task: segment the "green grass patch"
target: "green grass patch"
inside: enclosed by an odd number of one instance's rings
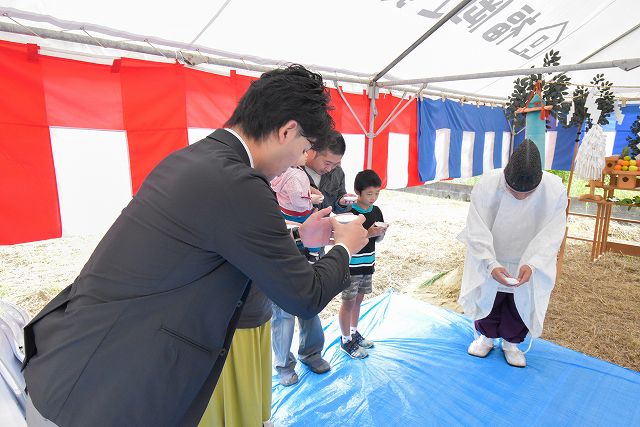
[[[437,274],[436,274],[418,286],[419,289],[425,287],[432,285],[436,281],[451,271],[452,270],[448,270],[448,271],[441,272]]]

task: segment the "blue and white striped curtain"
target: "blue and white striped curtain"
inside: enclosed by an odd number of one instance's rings
[[[554,118],[550,118],[550,129],[547,131],[545,139],[546,143],[545,164],[545,169],[562,170],[566,171],[570,170],[577,131],[577,127],[566,128],[560,124],[559,126]],[[618,124],[614,115],[612,113],[608,118],[609,124],[603,126],[603,130],[606,137],[606,155],[619,154],[624,147],[628,145],[627,136],[631,135],[630,127],[640,113],[640,105],[632,105],[620,108],[624,117],[622,123]],[[525,132],[521,132],[515,137],[514,146],[516,147],[523,141]],[[584,126],[581,135],[581,141],[585,134]]]
[[[503,167],[508,159],[511,135],[508,123],[501,108],[461,104],[453,101],[424,99],[418,103],[418,165],[421,181],[430,181],[450,178],[469,177],[479,175],[488,170]]]
[[[461,105],[455,101],[425,99],[418,102],[418,166],[421,180],[428,181],[481,175],[485,171],[506,166],[510,150],[510,130],[502,109],[497,107],[476,106],[468,104]],[[577,128],[564,128],[552,119],[546,135],[546,152],[544,156],[545,169],[570,170]],[[621,124],[617,124],[613,115],[609,118],[610,124],[603,126],[607,141],[607,155],[620,153],[623,147],[627,145],[626,137],[630,135],[630,126],[640,113],[640,105],[632,105],[621,108],[625,118]],[[516,135],[514,143],[516,148],[524,138],[524,131]]]

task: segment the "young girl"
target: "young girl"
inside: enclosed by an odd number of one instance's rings
[[[286,220],[299,223],[303,223],[312,212],[314,204],[320,203],[324,198],[319,191],[311,187],[309,179],[307,175],[302,168],[306,161],[307,157],[306,151],[300,158],[296,166],[290,168],[281,175],[275,178],[271,182],[271,186],[275,193],[281,210]]]
[[[276,194],[281,211],[286,220],[298,223],[303,223],[313,211],[313,205],[321,203],[323,198],[322,194],[313,194],[308,176],[300,167],[305,164],[307,157],[306,153],[300,157],[297,167],[292,167],[282,174],[271,181],[272,187]],[[289,386],[298,382],[298,377],[295,371],[296,360],[290,350],[294,332],[295,316],[285,312],[278,306],[274,304],[272,320],[272,345],[274,357],[274,366],[278,373],[280,385]],[[317,315],[310,319],[299,319],[300,341],[298,357],[304,363],[315,373],[322,373],[328,371],[331,366],[319,355],[324,345],[324,334],[320,320]],[[307,248],[299,246],[300,251],[305,255],[310,262],[314,262],[319,258],[320,248]]]

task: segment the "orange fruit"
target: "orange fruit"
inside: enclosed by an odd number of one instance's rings
[[[621,170],[622,166],[620,164],[616,164],[618,165],[614,166],[614,170]]]
[[[622,166],[629,166],[629,161],[625,160],[622,162]]]
[[[622,159],[618,159],[617,162],[617,164],[622,165],[622,163],[625,161]]]

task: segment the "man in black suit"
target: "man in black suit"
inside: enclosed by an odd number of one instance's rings
[[[167,156],[149,175],[138,192],[106,234],[75,281],[48,304],[25,329],[25,374],[31,415],[62,426],[155,426],[196,425],[205,409],[223,365],[244,302],[251,286],[257,286],[265,295],[292,314],[307,318],[316,315],[331,299],[349,285],[349,254],[358,252],[368,241],[360,220],[344,225],[324,217],[331,211],[327,208],[311,216],[294,234],[307,246],[326,245],[332,232],[336,246],[312,267],[298,250],[282,218],[268,181],[290,167],[316,141],[326,140],[334,125],[328,113],[329,96],[320,76],[296,65],[285,69],[268,72],[250,86],[226,125],[201,141]]]

